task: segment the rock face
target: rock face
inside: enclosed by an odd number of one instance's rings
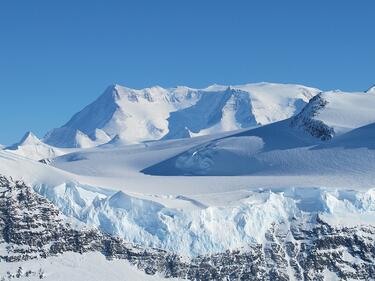
[[[127,243],[121,239],[110,236],[95,229],[79,229],[68,223],[66,218],[53,205],[22,182],[15,182],[10,179],[0,176],[0,262],[26,261],[32,259],[45,258],[69,251],[81,253],[92,251],[99,251],[109,259],[124,259],[149,274],[159,273],[167,277],[174,277],[195,280],[330,280],[327,276],[335,275],[340,280],[375,280],[375,226],[332,227],[318,215],[288,224],[274,225],[267,231],[264,244],[253,244],[244,249],[211,255],[199,256],[188,259],[159,249],[145,248]]]
[[[333,138],[335,133],[334,129],[328,126],[320,120],[313,118],[318,115],[319,111],[325,107],[329,103],[322,97],[321,93],[311,99],[309,103],[301,112],[291,119],[291,127],[300,129],[305,131],[312,136],[319,139],[323,141],[327,141]]]

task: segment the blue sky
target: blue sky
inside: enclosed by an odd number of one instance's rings
[[[137,88],[158,84],[166,87],[180,85],[203,87],[213,83],[232,84],[262,81],[305,84],[323,89],[364,90],[375,83],[375,37],[374,20],[375,0],[316,0],[312,1],[302,0],[235,0],[188,0],[82,1],[39,1],[6,0],[0,2],[0,144],[10,144],[16,141],[28,130],[34,131],[38,136],[43,136],[51,128],[61,126],[76,112],[96,98],[110,84],[117,83]]]

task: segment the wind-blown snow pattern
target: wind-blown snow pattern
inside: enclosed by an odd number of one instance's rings
[[[158,86],[139,90],[132,89],[116,85],[110,87],[94,102],[72,117],[70,121],[60,128],[50,131],[44,138],[45,143],[58,147],[91,147],[108,142],[112,138],[121,139],[123,144],[128,144],[161,139],[183,138],[263,125],[268,123],[285,119],[299,112],[309,99],[318,93],[317,89],[296,85],[289,85],[264,83],[228,87],[216,85],[203,89],[194,89],[186,87],[180,87],[165,89]]]

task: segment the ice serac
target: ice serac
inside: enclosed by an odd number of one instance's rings
[[[264,83],[233,86],[222,86],[216,85],[203,89],[194,89],[182,86],[166,89],[158,86],[137,90],[115,85],[111,86],[95,101],[76,114],[63,126],[48,132],[44,139],[47,144],[59,147],[90,147],[105,143],[116,137],[121,140],[121,144],[130,144],[161,139],[185,138],[262,125],[288,118],[299,112],[309,99],[318,93],[317,89],[296,85],[289,85]]]
[[[202,175],[211,176],[260,175],[264,176],[279,175],[313,175],[344,174],[353,176],[359,180],[359,173],[370,175],[372,169],[375,169],[375,153],[373,149],[375,114],[375,95],[367,93],[348,93],[333,91],[319,94],[312,98],[299,114],[288,119],[209,141],[191,148],[180,154],[144,169],[144,173],[154,175]]]
[[[8,151],[15,154],[34,160],[39,160],[48,158],[52,158],[65,154],[62,150],[51,146],[44,143],[37,137],[31,132],[27,132],[19,142],[8,147],[4,148],[4,150]]]

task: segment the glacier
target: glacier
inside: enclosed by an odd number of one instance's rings
[[[365,192],[341,189],[327,189],[322,187],[245,190],[243,198],[225,206],[208,205],[195,199],[184,196],[168,196],[177,202],[188,200],[194,202],[194,208],[171,208],[157,202],[148,199],[138,198],[122,191],[112,192],[95,187],[86,186],[71,182],[59,186],[35,185],[34,190],[47,198],[57,206],[67,216],[73,217],[87,225],[95,226],[105,232],[142,246],[164,249],[173,252],[190,257],[200,255],[219,253],[229,250],[239,250],[246,251],[248,245],[265,244],[265,234],[274,224],[281,225],[297,224],[306,222],[313,223],[317,215],[332,223],[341,226],[371,225],[375,220],[375,189],[370,189]]]

